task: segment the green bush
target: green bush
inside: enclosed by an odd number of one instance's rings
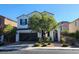
[[[74,46],[77,41],[79,44],[79,31],[74,32],[76,33],[69,33],[65,34],[65,33],[61,35],[66,36],[68,36],[64,39],[66,40],[64,41],[62,37],[61,39],[61,43],[64,43],[65,42],[65,43],[73,46],[73,44]]]
[[[63,44],[62,47],[68,47],[68,44]]]
[[[65,43],[65,38],[62,36],[60,41],[62,44]]]
[[[43,38],[38,38],[38,42],[33,46],[38,46],[42,45],[42,47],[46,46],[51,44],[52,40],[50,37],[45,37]]]
[[[43,39],[42,38],[38,38],[38,43],[42,43],[43,41]]]
[[[16,36],[16,29],[14,29],[9,32],[10,33],[4,34],[4,42],[10,44],[8,43],[12,43],[15,42]]]
[[[76,39],[79,39],[79,31],[76,31],[75,36]]]
[[[52,41],[51,37],[46,37],[42,40],[45,40],[43,42],[47,43],[51,43]]]
[[[61,32],[65,33],[68,33],[68,30],[64,30]]]
[[[50,43],[52,42],[48,42],[48,45],[52,44]]]
[[[66,43],[70,45],[74,45],[76,41],[76,39],[74,38],[66,38]]]
[[[3,33],[6,34],[12,31],[14,27],[9,24],[8,26],[7,24],[3,30]]]
[[[42,46],[42,47],[46,47],[47,45],[47,43],[43,43]]]
[[[69,33],[69,36],[73,38],[74,38],[75,42],[79,42],[79,31],[74,32],[76,33]]]
[[[71,37],[75,37],[75,33],[69,33],[70,38]]]
[[[42,45],[40,43],[36,43],[35,42],[34,47],[38,47]]]

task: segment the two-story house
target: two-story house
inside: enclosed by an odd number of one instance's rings
[[[69,23],[69,33],[76,33],[74,32],[79,31],[79,18],[78,18],[72,22]]]
[[[22,15],[18,17],[17,18],[17,29],[16,38],[16,42],[23,41],[27,41],[25,42],[30,41],[36,41],[38,36],[40,39],[42,35],[42,33],[36,32],[30,29],[28,23],[29,20],[28,17],[29,16],[31,15]],[[51,30],[49,34],[52,39],[53,42],[54,40],[54,36],[55,38],[54,34],[54,30]],[[60,30],[58,28],[57,33],[57,37],[58,37],[57,41],[60,41]]]
[[[5,29],[3,28],[7,25],[10,25],[14,27],[17,27],[17,25],[16,21],[14,21],[4,16],[0,15],[0,29]],[[4,40],[4,35],[0,35],[0,42],[3,42]]]
[[[60,27],[60,31],[61,33],[66,32],[70,31],[69,30],[69,22],[67,21],[63,21],[59,23]]]

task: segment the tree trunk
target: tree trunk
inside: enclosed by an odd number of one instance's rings
[[[43,39],[48,36],[46,31],[43,31],[42,29],[42,37]]]

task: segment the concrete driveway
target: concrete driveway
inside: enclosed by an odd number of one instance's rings
[[[0,47],[0,51],[4,51],[15,50],[19,50],[24,48],[31,47],[34,45],[34,42],[20,42],[22,43],[18,42],[20,43],[15,43],[5,46]]]

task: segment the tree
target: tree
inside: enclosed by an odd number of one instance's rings
[[[12,26],[8,24],[7,26],[6,24],[3,30],[4,39],[5,43],[9,43],[14,42],[15,38],[16,30],[17,29]]]
[[[46,33],[51,31],[52,29],[56,24],[56,22],[52,13],[46,12],[47,11],[41,12],[36,12],[38,11],[31,13],[31,16],[29,18],[29,27],[33,30],[38,32],[42,32],[43,34],[42,38],[44,38],[46,35]]]
[[[9,25],[5,25],[5,29],[4,27],[3,32],[5,34],[9,33],[13,30],[13,26]]]
[[[4,36],[4,41],[6,41],[7,39],[9,42],[10,40],[14,40],[14,37],[13,36],[15,36],[16,33],[16,28],[15,28],[12,26],[10,24],[6,25],[4,27],[0,29],[0,36]],[[9,39],[9,40],[8,40]]]

